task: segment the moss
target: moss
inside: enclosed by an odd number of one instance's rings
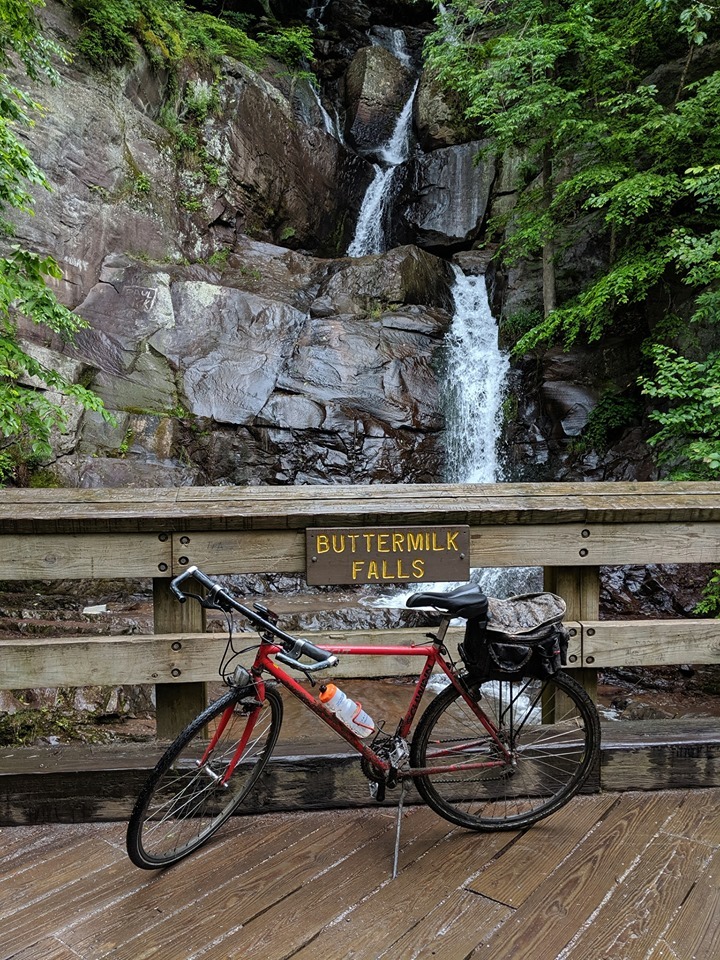
[[[59,478],[50,469],[40,469],[31,474],[29,478],[28,485],[30,488],[41,489],[61,488],[63,485]]]
[[[43,707],[38,709],[21,709],[11,714],[0,715],[0,746],[19,746],[30,745],[42,738],[54,737],[64,742],[78,740],[88,743],[102,743],[112,739],[112,734],[96,726],[93,716],[78,715],[56,708]]]

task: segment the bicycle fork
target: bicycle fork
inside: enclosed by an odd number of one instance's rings
[[[242,736],[224,773],[219,775],[209,767],[208,761],[235,711],[235,703],[230,704],[224,712],[213,736],[201,759],[196,761],[198,768],[207,776],[224,789],[228,788],[229,781],[249,742],[261,711],[264,698],[264,684],[262,680],[256,682],[262,685],[262,689],[257,689],[258,697],[253,700],[253,708],[247,715],[247,719]]]

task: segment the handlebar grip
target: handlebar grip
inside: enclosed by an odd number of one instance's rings
[[[187,596],[180,590],[180,585],[186,580],[192,578],[196,579],[200,584],[211,590],[217,587],[214,582],[199,570],[197,566],[193,565],[171,580],[170,585],[170,590],[179,602],[183,603],[187,600]]]
[[[326,650],[322,650],[307,640],[302,640],[302,653],[309,658],[319,663],[332,658],[333,655],[329,654]]]

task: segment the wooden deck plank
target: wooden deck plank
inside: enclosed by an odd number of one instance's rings
[[[674,915],[688,896],[707,862],[708,852],[706,847],[688,840],[661,834],[650,842],[639,859],[624,876],[620,877],[612,890],[592,916],[592,923],[586,923],[566,954],[569,960],[586,960],[589,956],[596,960],[646,960],[658,940],[665,932],[669,918]]]
[[[512,909],[461,888],[431,906],[427,914],[388,949],[377,955],[379,960],[448,960],[466,957],[512,915]],[[366,954],[367,960],[374,955]]]
[[[475,892],[514,908],[521,906],[536,889],[545,882],[559,858],[567,857],[603,817],[617,800],[616,796],[588,797],[577,797],[574,802],[525,832],[516,843],[486,867],[469,888]]]
[[[238,883],[238,877],[253,870],[283,850],[290,858],[299,845],[303,847],[313,843],[315,830],[304,818],[274,817],[272,825],[272,841],[268,844],[269,818],[255,818],[237,818],[197,853],[169,870],[144,872],[127,863],[128,867],[140,884],[123,897],[106,907],[100,916],[81,917],[69,923],[62,931],[63,939],[83,956],[103,957],[131,940],[139,951],[137,915],[147,918],[142,926],[142,940],[165,939],[168,924],[172,928],[176,918],[204,913],[208,901],[227,887]]]
[[[230,960],[259,956],[266,960],[278,960],[294,954],[313,939],[334,919],[341,918],[371,892],[390,881],[394,843],[394,817],[386,811],[381,811],[377,819],[382,822],[382,832],[375,834],[369,842],[364,841],[353,850],[334,850],[335,863],[328,858],[318,858],[306,892],[302,887],[296,888],[292,895],[276,903],[267,911],[243,924],[242,936],[222,942],[223,956]],[[440,824],[427,809],[419,807],[411,811],[404,824],[401,851],[401,862],[415,861],[447,831],[447,824]],[[173,960],[169,953],[161,960]]]
[[[323,838],[316,836],[306,822],[302,824],[305,832],[285,838],[280,830],[279,843],[275,842],[272,831],[261,830],[253,842],[251,822],[245,828],[251,831],[248,854],[244,855],[243,834],[233,837],[229,845],[220,838],[204,849],[201,863],[193,856],[169,870],[150,874],[151,879],[113,911],[111,927],[106,926],[105,917],[92,917],[63,933],[63,940],[83,955],[129,960],[145,957],[179,956],[212,940],[222,916],[228,919],[234,907],[243,910],[244,919],[264,910],[302,883],[304,874],[315,869],[313,851],[336,843],[340,846],[353,843],[359,826],[351,820],[330,815]],[[151,919],[137,933],[137,912],[147,914]],[[147,880],[148,875],[131,867],[134,873]]]
[[[593,914],[604,897],[658,831],[669,813],[665,796],[653,795],[643,797],[624,795],[618,800],[600,826],[589,834],[562,863],[534,892],[492,938],[486,944],[494,960],[517,960],[518,956],[556,957],[571,941],[581,927]]]
[[[332,868],[317,875],[312,881],[311,910],[300,904],[282,902],[255,918],[243,927],[241,942],[226,951],[228,960],[259,956],[266,960],[280,960],[296,952],[315,938],[321,930],[333,921],[344,917],[363,900],[390,881],[394,835],[394,817],[388,816],[382,842],[366,845],[339,860]],[[412,808],[403,824],[400,861],[402,870],[417,862],[447,832],[448,826],[440,822],[426,808]]]
[[[49,938],[45,938],[34,943],[26,949],[14,954],[12,960],[78,960],[78,955],[57,939],[53,937]]]
[[[345,922],[333,926],[333,944],[337,956],[352,956],[354,951],[359,956],[381,955],[395,943],[401,935],[414,929],[426,917],[428,900],[442,902],[451,892],[459,890],[468,878],[512,843],[517,833],[481,834],[455,829],[445,834],[425,853],[417,864],[424,873],[422,901],[417,898],[417,872],[407,870],[399,874],[392,884],[392,901],[388,903],[386,883],[368,897],[344,917]],[[315,960],[317,953],[313,941],[293,955],[296,960]],[[485,901],[485,910],[479,910],[476,920],[495,912],[490,901]],[[382,911],[384,918],[383,929],[378,929],[373,920]],[[441,829],[448,831],[450,825],[446,824]]]
[[[650,955],[652,960],[683,960],[688,957],[697,960],[716,960],[720,949],[720,852],[716,852],[708,862],[706,868],[695,884],[690,894],[680,907],[662,934],[657,947]]]
[[[716,960],[720,934],[720,858],[716,815],[720,789],[576,797],[563,812],[566,831],[580,838],[570,852],[563,836],[556,845],[532,836],[562,818],[559,814],[521,836],[474,834],[450,826],[424,807],[410,807],[403,828],[404,842],[398,879],[389,880],[394,838],[394,810],[382,808],[294,814],[266,814],[235,820],[221,831],[217,840],[168,871],[139,871],[126,860],[123,845],[124,823],[44,827],[44,843],[34,827],[9,828],[0,832],[0,845],[9,842],[11,875],[2,893],[25,899],[2,929],[0,960],[235,960],[240,957],[348,960],[461,960],[471,956],[518,960]],[[535,890],[513,908],[495,901],[505,864],[514,890],[525,843],[528,873],[538,873]],[[58,887],[44,888],[40,872],[36,891],[25,883],[43,851],[48,855],[46,873],[53,874],[52,861],[64,864]],[[89,872],[86,845],[93,839],[108,859]],[[496,876],[487,896],[472,889]],[[78,853],[73,871],[68,855],[73,845]]]
[[[663,827],[664,832],[677,836],[683,836],[710,845],[715,848],[720,847],[720,819],[718,815],[717,796],[713,790],[693,790],[684,792],[683,799]]]
[[[349,849],[355,857],[367,846],[374,846],[387,828],[387,823],[380,817],[357,820],[329,815],[332,826],[327,825],[321,837],[285,849],[275,843],[272,833],[265,836],[265,858],[249,870],[243,869],[242,861],[221,860],[222,853],[219,847],[215,853],[217,869],[215,882],[195,897],[193,862],[188,863],[180,878],[174,879],[183,864],[168,872],[167,880],[176,892],[183,878],[186,884],[179,887],[184,893],[182,904],[159,922],[139,933],[132,929],[131,919],[124,936],[115,932],[111,949],[94,953],[98,960],[103,956],[115,960],[177,960],[178,956],[190,954],[216,938],[221,930],[229,932],[243,926],[242,943],[247,943],[246,925],[259,915],[264,917],[272,913],[277,904],[292,904],[294,895],[313,880],[327,866],[323,858],[330,854],[344,860]],[[81,938],[82,928],[64,939],[79,951],[92,951],[103,938],[103,922],[100,918],[89,938]],[[223,871],[219,866],[222,862],[229,864]],[[286,922],[284,918],[279,921],[282,929]]]

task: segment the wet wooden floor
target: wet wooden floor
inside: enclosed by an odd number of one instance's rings
[[[386,808],[267,815],[234,820],[203,850],[165,872],[144,872],[133,867],[124,853],[124,823],[6,827],[0,831],[0,957],[4,960],[177,960],[246,958],[316,960],[409,960],[413,958],[521,960],[716,960],[720,955],[720,789],[610,794],[579,797],[554,816],[523,833],[475,834],[451,827],[423,806],[405,809],[398,878],[390,880],[394,842],[394,813]]]

